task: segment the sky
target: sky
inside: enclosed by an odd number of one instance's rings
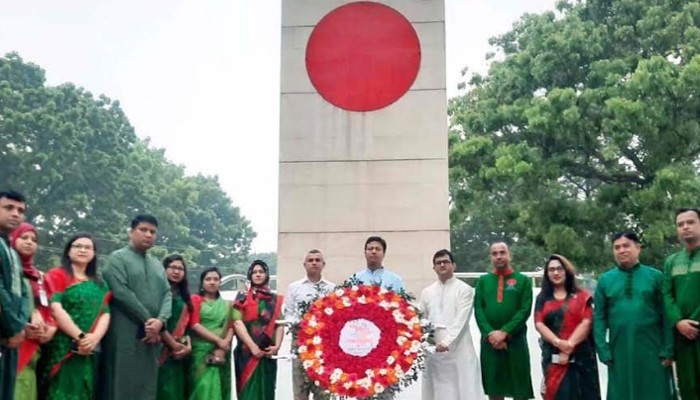
[[[281,0],[40,0],[0,0],[0,55],[13,51],[46,70],[49,85],[71,82],[92,92],[118,100],[139,136],[149,138],[153,146],[166,149],[166,157],[177,164],[184,165],[188,174],[217,175],[223,188],[257,233],[252,249],[257,252],[276,251],[277,243]],[[487,44],[490,37],[507,32],[523,13],[539,13],[553,8],[555,0],[445,0],[446,20],[447,96],[458,96],[457,85],[464,80],[460,72],[466,67],[472,72],[487,72],[485,54],[493,49]]]

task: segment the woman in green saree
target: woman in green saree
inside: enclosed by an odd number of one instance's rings
[[[163,264],[172,292],[172,313],[166,324],[165,329],[161,335],[161,339],[164,344],[161,356],[158,377],[157,400],[186,400],[188,397],[189,383],[188,358],[192,351],[191,341],[187,331],[191,323],[194,308],[188,287],[186,266],[183,257],[174,253],[163,260]]]
[[[247,276],[251,286],[246,293],[239,293],[234,304],[233,317],[238,343],[234,353],[238,400],[275,400],[277,361],[271,357],[278,353],[284,334],[284,326],[276,324],[281,317],[281,310],[283,302],[282,296],[278,296],[270,291],[269,284],[270,277],[268,265],[260,260],[254,260],[250,267]]]
[[[72,237],[65,246],[62,258],[62,266],[53,269],[47,274],[53,290],[51,301],[51,309],[59,330],[46,347],[40,363],[42,382],[40,390],[46,400],[95,400],[95,389],[97,358],[99,353],[98,345],[106,332],[110,321],[108,302],[111,295],[105,283],[101,282],[97,275],[96,244],[89,234],[81,233]]]
[[[190,366],[190,375],[192,382],[190,400],[229,400],[231,396],[231,367],[230,354],[233,331],[231,324],[231,304],[220,297],[219,291],[221,275],[217,268],[212,267],[204,270],[200,277],[200,294],[192,296],[194,312],[191,324],[191,329],[195,334],[192,340],[192,358]]]

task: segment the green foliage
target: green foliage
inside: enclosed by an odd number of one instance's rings
[[[24,62],[17,54],[11,53],[0,59],[0,157],[1,161],[0,188],[13,188],[28,196],[28,219],[39,228],[41,250],[36,265],[44,269],[56,264],[65,240],[76,231],[91,232],[97,239],[99,255],[106,254],[126,244],[129,220],[138,213],[151,213],[159,219],[159,237],[153,253],[159,257],[175,252],[182,253],[190,266],[232,266],[246,259],[255,234],[247,221],[222,189],[216,176],[187,176],[183,167],[167,160],[164,150],[151,148],[147,140],[140,140],[117,102],[102,95],[96,98],[90,92],[69,83],[54,87],[45,85],[44,71],[36,65]]]
[[[629,227],[641,232],[645,247],[641,260],[659,267],[676,242],[672,211],[678,206],[697,206],[700,193],[700,3],[680,0],[592,0],[584,2],[559,2],[557,11],[522,16],[510,32],[490,40],[497,50],[486,76],[472,75],[465,94],[451,100],[450,160],[452,244],[460,264],[468,270],[488,268],[488,242],[505,238],[513,247],[514,264],[527,271],[542,265],[544,255],[562,252],[584,270],[599,271],[611,266],[610,233]]]

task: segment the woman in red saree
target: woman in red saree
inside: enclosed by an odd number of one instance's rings
[[[38,237],[36,229],[28,223],[22,223],[10,236],[11,245],[18,253],[22,263],[24,278],[32,292],[33,306],[31,323],[27,327],[27,338],[19,347],[18,375],[15,388],[15,400],[34,400],[38,397],[36,366],[40,353],[40,346],[50,341],[56,331],[56,326],[50,311],[49,300],[52,293],[49,282],[45,279],[44,274],[37,270],[34,265],[34,259],[38,246]]]
[[[578,288],[575,281],[575,271],[573,265],[565,257],[558,255],[551,255],[546,263],[541,291],[536,300],[535,311],[535,323],[537,331],[541,334],[542,364],[544,379],[544,391],[543,396],[545,400],[600,400],[601,396],[596,357],[591,329],[592,325],[593,299],[589,293]]]
[[[48,276],[54,291],[51,301],[52,312],[58,326],[59,331],[48,345],[41,361],[42,399],[53,400],[95,400],[95,389],[97,358],[99,353],[98,345],[106,332],[110,321],[108,303],[111,295],[105,283],[98,278],[95,242],[90,235],[85,233],[73,236],[65,246],[62,259],[62,265],[49,271]]]
[[[233,319],[238,342],[234,355],[238,400],[275,400],[277,361],[271,357],[277,354],[283,338],[284,326],[276,324],[281,317],[283,298],[271,292],[269,285],[270,276],[267,264],[260,260],[254,260],[246,274],[251,285],[247,292],[239,293],[234,303]]]

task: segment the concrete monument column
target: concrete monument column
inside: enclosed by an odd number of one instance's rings
[[[302,260],[309,249],[318,248],[326,255],[325,277],[338,283],[365,267],[363,247],[365,239],[372,235],[382,236],[388,243],[384,265],[404,278],[406,289],[416,294],[435,278],[430,259],[436,250],[449,247],[448,186],[444,0],[388,0],[379,2],[330,0],[282,0],[282,59],[280,129],[278,288],[284,292],[289,283],[303,276]]]

